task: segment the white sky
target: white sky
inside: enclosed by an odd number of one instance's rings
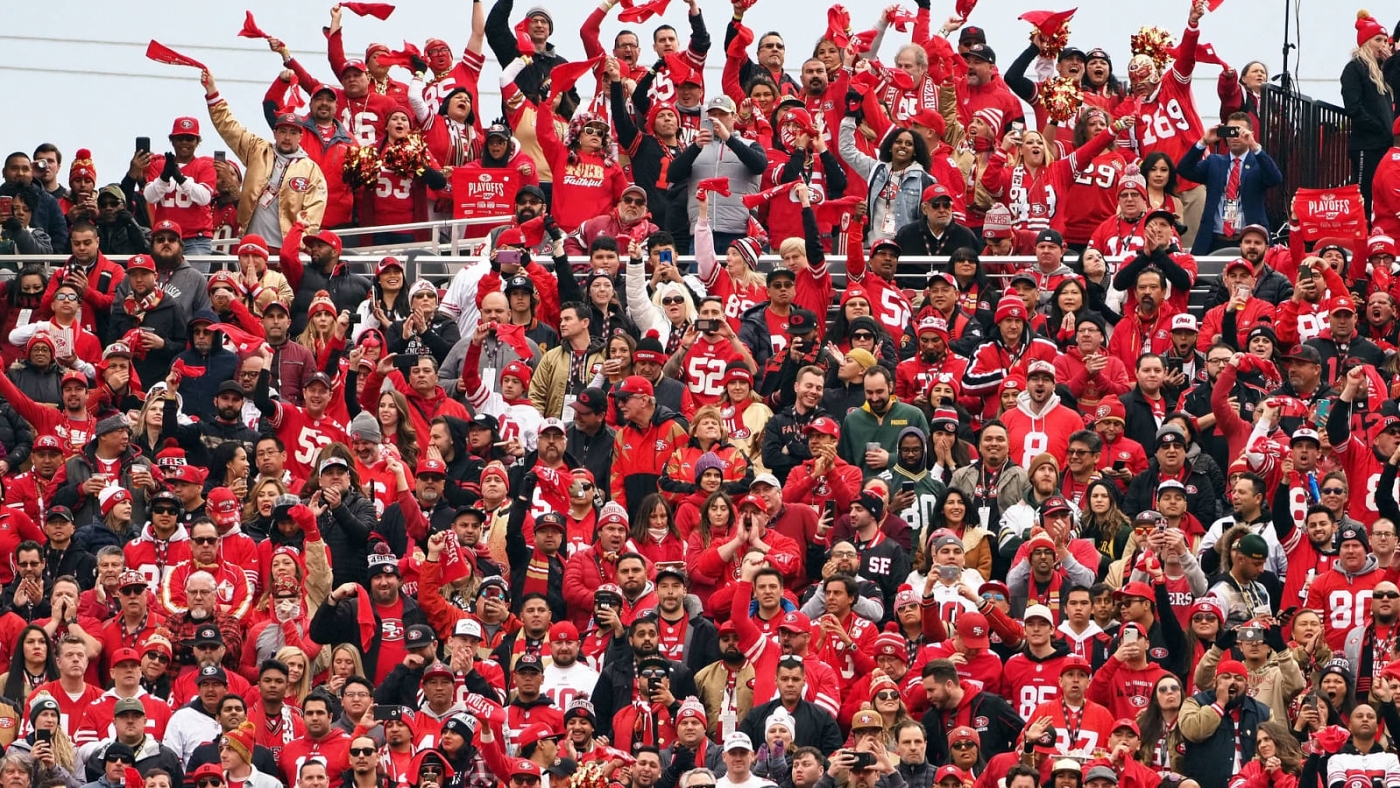
[[[201,156],[225,147],[210,127],[196,70],[157,64],[143,57],[150,37],[211,66],[237,117],[250,127],[265,132],[259,104],[268,84],[280,71],[280,60],[260,41],[237,38],[245,7],[233,2],[128,0],[118,3],[65,0],[5,3],[4,59],[0,63],[8,101],[0,122],[4,151],[31,151],[41,141],[55,142],[64,153],[63,179],[74,149],[92,148],[101,185],[121,179],[137,136],[151,136],[155,151],[164,152],[173,117],[192,114],[206,126]],[[1303,93],[1339,103],[1337,78],[1354,44],[1355,7],[1317,0],[1294,0],[1293,31],[1302,49],[1290,56]],[[1085,50],[1101,45],[1112,55],[1118,77],[1125,76],[1129,36],[1144,24],[1161,25],[1179,36],[1189,9],[1186,0],[1146,3],[1135,0],[1082,0],[1071,26],[1071,43]],[[1275,73],[1280,69],[1285,0],[1228,0],[1204,21],[1202,38],[1235,67],[1259,58]],[[379,40],[397,49],[405,38],[421,46],[427,37],[441,37],[460,50],[469,33],[471,3],[464,0],[403,0],[387,22],[345,14],[347,53],[363,52],[364,44]],[[330,5],[295,0],[279,3],[254,0],[251,9],[262,29],[283,38],[314,75],[330,80],[321,28],[328,23]],[[788,44],[788,70],[793,73],[825,28],[826,1],[758,0],[744,21],[759,34],[771,29],[782,32]],[[1042,0],[982,0],[969,22],[984,27],[1004,67],[1026,44],[1030,27],[1016,17],[1029,9],[1060,10],[1070,4],[1042,5]],[[570,60],[584,55],[576,32],[595,5],[587,0],[545,0],[556,22],[555,45]],[[706,81],[717,87],[723,55],[723,33],[731,10],[727,2],[700,0],[714,40]],[[1216,122],[1215,66],[1197,69],[1197,105],[1206,123]],[[482,90],[485,118],[495,117],[499,69],[488,51]],[[868,0],[847,0],[856,31],[871,27],[886,4]],[[673,0],[663,20],[686,34],[685,3]],[[605,47],[620,28],[615,10],[602,28]],[[883,56],[890,63],[902,36],[892,31],[885,42]],[[950,0],[934,0],[935,26],[952,11]],[[646,57],[651,58],[649,31],[662,21],[654,19],[642,27]],[[518,21],[532,2],[516,2],[512,22]]]

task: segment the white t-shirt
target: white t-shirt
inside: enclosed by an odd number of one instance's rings
[[[750,773],[749,778],[742,782],[734,782],[728,775],[721,777],[716,780],[716,788],[776,788],[776,784],[769,780],[764,779]]]
[[[565,710],[571,700],[580,693],[591,693],[599,678],[599,673],[590,667],[581,659],[566,668],[562,668],[552,663],[545,667],[541,693],[552,700],[556,709]]]

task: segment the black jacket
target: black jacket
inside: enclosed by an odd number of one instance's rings
[[[958,249],[966,248],[979,253],[984,245],[970,229],[954,221],[945,230],[942,237],[935,237],[929,229],[927,221],[920,221],[907,224],[897,232],[895,239],[901,250],[901,255],[934,256],[950,255]],[[927,264],[901,264],[897,268],[897,274],[928,274]]]
[[[765,427],[761,452],[763,464],[781,481],[785,482],[791,470],[812,457],[802,430],[818,417],[829,415],[821,406],[804,414],[798,414],[793,407],[786,408],[773,414]]]
[[[1120,397],[1126,413],[1124,433],[1127,437],[1140,443],[1149,458],[1155,453],[1156,437],[1159,428],[1150,404],[1138,389],[1135,387]],[[1176,401],[1168,396],[1169,392],[1163,389],[1162,396],[1167,398],[1165,411],[1169,413],[1176,409]]]
[[[443,363],[453,346],[461,339],[460,330],[455,319],[451,318],[440,312],[436,312],[429,324],[426,331],[421,334],[412,335],[406,341],[403,337],[405,320],[396,321],[385,333],[391,353],[404,354],[404,364],[408,363],[423,355],[431,355],[439,366]]]
[[[0,452],[3,452],[3,458],[9,465],[10,473],[18,473],[21,465],[29,458],[35,435],[29,424],[15,412],[8,402],[0,402]]]
[[[968,718],[980,735],[981,755],[989,762],[993,756],[1012,750],[1025,724],[1008,702],[997,695],[985,692],[979,692],[965,703],[969,706]],[[945,724],[945,713],[939,709],[932,709],[924,714],[922,722],[928,732],[927,760],[932,763],[948,763],[951,759],[947,733],[949,726]]]
[[[509,564],[521,569],[510,573],[512,612],[519,614],[523,604],[524,588],[527,574],[525,569],[531,562],[537,549],[528,545],[523,532],[524,521],[532,506],[536,478],[535,474],[525,474],[518,485],[512,484],[511,488],[515,495],[513,499],[506,534],[506,551]],[[547,596],[553,621],[569,621],[568,608],[563,595],[563,586],[566,556],[560,551],[548,557]]]
[[[1393,98],[1379,91],[1371,80],[1368,69],[1360,59],[1353,58],[1345,66],[1340,77],[1342,101],[1347,114],[1351,120],[1348,147],[1348,152],[1367,151],[1384,151],[1394,146],[1393,125],[1395,120]]]
[[[333,571],[332,589],[346,582],[354,582],[368,587],[367,563],[369,536],[378,521],[373,502],[352,486],[342,496],[341,505],[322,514],[317,522],[330,551]]]
[[[612,725],[614,716],[632,703],[636,685],[635,656],[626,638],[614,638],[608,649],[607,658],[591,697],[598,722],[595,735],[613,737]],[[679,709],[680,702],[685,698],[698,695],[693,675],[687,667],[678,662],[670,661],[670,692],[676,700],[672,707],[673,716]]]
[[[371,676],[377,675],[378,661],[382,637],[382,623],[377,611],[373,611],[375,623],[374,633],[367,644],[360,642],[358,622],[359,599],[357,595],[332,604],[327,599],[316,611],[310,623],[308,634],[314,642],[327,645],[350,641],[362,650],[366,675]],[[414,599],[400,595],[403,605],[402,622],[404,629],[419,624],[428,625],[428,620]],[[366,562],[362,558],[361,566]]]
[[[76,578],[82,590],[89,590],[94,587],[96,580],[96,559],[94,555],[78,547],[72,543],[67,550],[57,551],[45,545],[44,550],[44,585],[48,589],[57,578],[70,575]]]
[[[142,381],[153,382],[163,380],[168,374],[175,359],[187,347],[188,325],[191,317],[181,300],[167,295],[152,309],[146,312],[140,321],[127,312],[122,297],[113,301],[108,331],[112,337],[119,338],[132,329],[138,328],[151,330],[163,339],[164,345],[160,348],[147,350],[144,358],[132,359],[132,365]]]
[[[1187,489],[1188,510],[1205,528],[1218,517],[1217,494],[1213,484],[1205,473],[1193,467],[1189,461],[1186,466],[1187,474],[1184,483]],[[1123,511],[1130,517],[1146,510],[1155,510],[1156,492],[1161,474],[1157,459],[1149,453],[1148,469],[1132,479],[1123,504]]]
[[[1254,758],[1258,725],[1270,719],[1271,711],[1269,707],[1251,697],[1245,696],[1240,699],[1240,720],[1237,727],[1232,714],[1226,713],[1212,735],[1203,741],[1195,742],[1183,737],[1182,773],[1200,783],[1201,788],[1226,788],[1234,771],[1233,766],[1238,746],[1240,763],[1246,763]],[[1213,689],[1196,693],[1193,698],[1203,707],[1212,705],[1215,701],[1215,693]]]
[[[831,714],[805,699],[798,699],[797,707],[789,711],[798,729],[794,731],[793,747],[809,746],[814,747],[827,756],[841,747],[844,740],[839,726]],[[753,707],[740,725],[739,730],[748,734],[753,742],[766,742],[766,722],[769,715],[782,706],[782,699],[776,699]]]
[[[509,64],[519,56],[515,33],[510,22],[514,0],[497,0],[488,13],[485,24],[485,38],[500,64]],[[568,61],[557,53],[553,44],[547,44],[544,52],[532,54],[530,63],[515,78],[515,84],[527,98],[538,103],[547,89],[550,73],[555,66]],[[566,94],[576,105],[579,99],[577,91],[571,88]]]
[[[97,230],[100,251],[108,256],[150,253],[149,240],[145,230],[138,224],[130,211],[122,207],[111,222],[98,221],[95,226]]]
[[[246,451],[252,456],[260,436],[258,432],[248,427],[243,421],[223,422],[213,415],[191,424],[181,424],[178,418],[179,402],[170,398],[164,402],[161,442],[171,437],[186,451],[190,463],[207,467],[213,451],[219,444],[229,441],[239,441],[243,443]],[[185,403],[189,401],[188,396],[181,396]]]
[[[345,263],[337,261],[328,273],[312,262],[306,260],[301,281],[295,291],[291,310],[292,324],[291,337],[299,337],[309,321],[308,310],[317,291],[325,290],[329,294],[337,312],[348,311],[354,314],[360,305],[368,296],[372,289],[371,281],[362,275],[351,273]]]
[[[396,500],[386,508],[373,529],[382,537],[396,556],[407,556],[408,542],[406,519],[396,494]],[[450,527],[455,517],[455,509],[443,496],[426,516],[430,533],[436,533]]]
[[[566,454],[577,459],[580,465],[591,472],[595,480],[609,479],[612,461],[612,453],[616,431],[605,423],[596,435],[588,436],[579,430],[576,422],[570,424],[566,430]],[[609,494],[608,484],[600,484],[595,487],[602,492],[605,497]]]

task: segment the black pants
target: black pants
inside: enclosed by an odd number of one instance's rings
[[[1375,149],[1349,152],[1349,157],[1352,164],[1354,181],[1359,184],[1364,201],[1366,217],[1369,222],[1371,217],[1372,195],[1372,182],[1378,166],[1388,149]]]

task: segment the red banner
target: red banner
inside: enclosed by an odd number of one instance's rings
[[[453,216],[458,219],[467,219],[497,216],[512,217],[514,213],[514,199],[519,186],[519,175],[514,169],[486,169],[474,164],[454,169],[452,179]],[[509,219],[496,224],[475,226],[472,235],[478,235],[504,224],[510,223]]]
[[[1315,189],[1301,188],[1297,190],[1293,204],[1294,211],[1306,241],[1311,242],[1328,236],[1348,239],[1360,239],[1366,237],[1367,227],[1363,201],[1358,184],[1332,189]]]

